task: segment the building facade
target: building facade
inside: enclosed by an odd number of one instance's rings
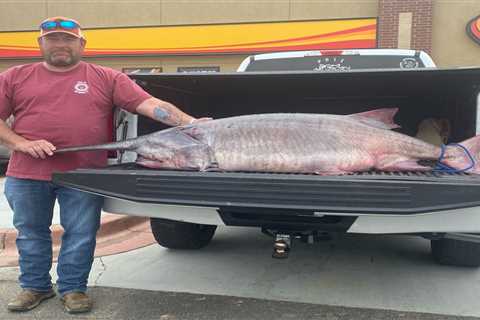
[[[121,70],[136,70],[144,68],[153,72],[210,71],[234,71],[245,57],[253,53],[289,50],[316,49],[339,49],[359,47],[370,48],[403,48],[423,50],[430,54],[439,67],[475,66],[480,65],[480,36],[480,19],[480,0],[449,1],[437,0],[257,0],[156,0],[122,1],[103,0],[95,1],[80,0],[76,1],[54,0],[19,1],[0,0],[0,72],[11,66],[40,60],[36,48],[36,29],[41,20],[51,16],[67,16],[77,19],[85,30],[88,54],[85,60]]]

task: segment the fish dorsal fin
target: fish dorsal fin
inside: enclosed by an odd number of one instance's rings
[[[399,108],[383,108],[381,109],[377,109],[365,112],[352,114],[348,115],[348,117],[352,118],[366,125],[367,125],[383,129],[389,129],[400,128],[400,126],[394,123],[393,119]]]

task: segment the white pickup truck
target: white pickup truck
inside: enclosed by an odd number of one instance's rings
[[[160,245],[173,249],[199,249],[210,242],[218,225],[255,227],[274,237],[274,257],[287,257],[293,238],[313,242],[331,233],[403,234],[420,236],[430,240],[434,260],[443,264],[478,267],[480,260],[480,177],[464,173],[421,172],[367,172],[342,176],[323,176],[300,174],[171,171],[147,169],[134,164],[134,155],[124,154],[122,163],[102,169],[82,169],[53,175],[55,183],[103,195],[106,199],[104,209],[109,212],[151,217],[152,232]],[[423,123],[445,123],[448,130],[433,130],[433,138],[445,142],[457,142],[476,135],[477,103],[480,81],[480,68],[438,69],[426,53],[408,50],[336,50],[262,54],[249,57],[243,61],[236,73],[137,74],[130,76],[153,95],[173,102],[192,115],[221,117],[258,113],[291,112],[349,114],[384,107],[399,107],[395,120],[403,127],[399,131],[409,135],[418,135]],[[149,133],[165,127],[144,117],[121,116],[119,126],[124,138]]]

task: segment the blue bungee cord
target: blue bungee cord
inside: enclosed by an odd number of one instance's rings
[[[442,143],[441,149],[441,153],[439,159],[438,159],[435,167],[432,171],[436,172],[455,173],[459,173],[464,172],[474,167],[475,165],[475,161],[473,157],[466,147],[460,144],[456,143],[451,143],[446,145]],[[445,151],[447,146],[453,146],[462,148],[465,153],[469,158],[471,162],[469,166],[463,169],[457,169],[449,166],[441,162],[443,160],[445,155]]]

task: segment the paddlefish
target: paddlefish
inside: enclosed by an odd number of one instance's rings
[[[257,114],[245,115],[200,122],[189,125],[170,128],[124,141],[97,145],[69,147],[57,150],[54,153],[94,150],[127,150],[136,152],[138,156],[136,162],[145,167],[154,168],[188,170],[198,170],[297,173],[312,173],[322,175],[339,175],[371,170],[390,171],[431,171],[433,166],[423,164],[420,160],[438,160],[443,151],[440,147],[392,130],[399,127],[393,121],[397,108],[385,108],[348,115],[287,113]],[[460,147],[447,147],[441,162],[453,168],[460,169],[468,167],[472,161]],[[480,165],[477,166],[480,148],[480,134],[461,143],[471,154],[475,164],[468,171],[476,174],[480,173]]]

